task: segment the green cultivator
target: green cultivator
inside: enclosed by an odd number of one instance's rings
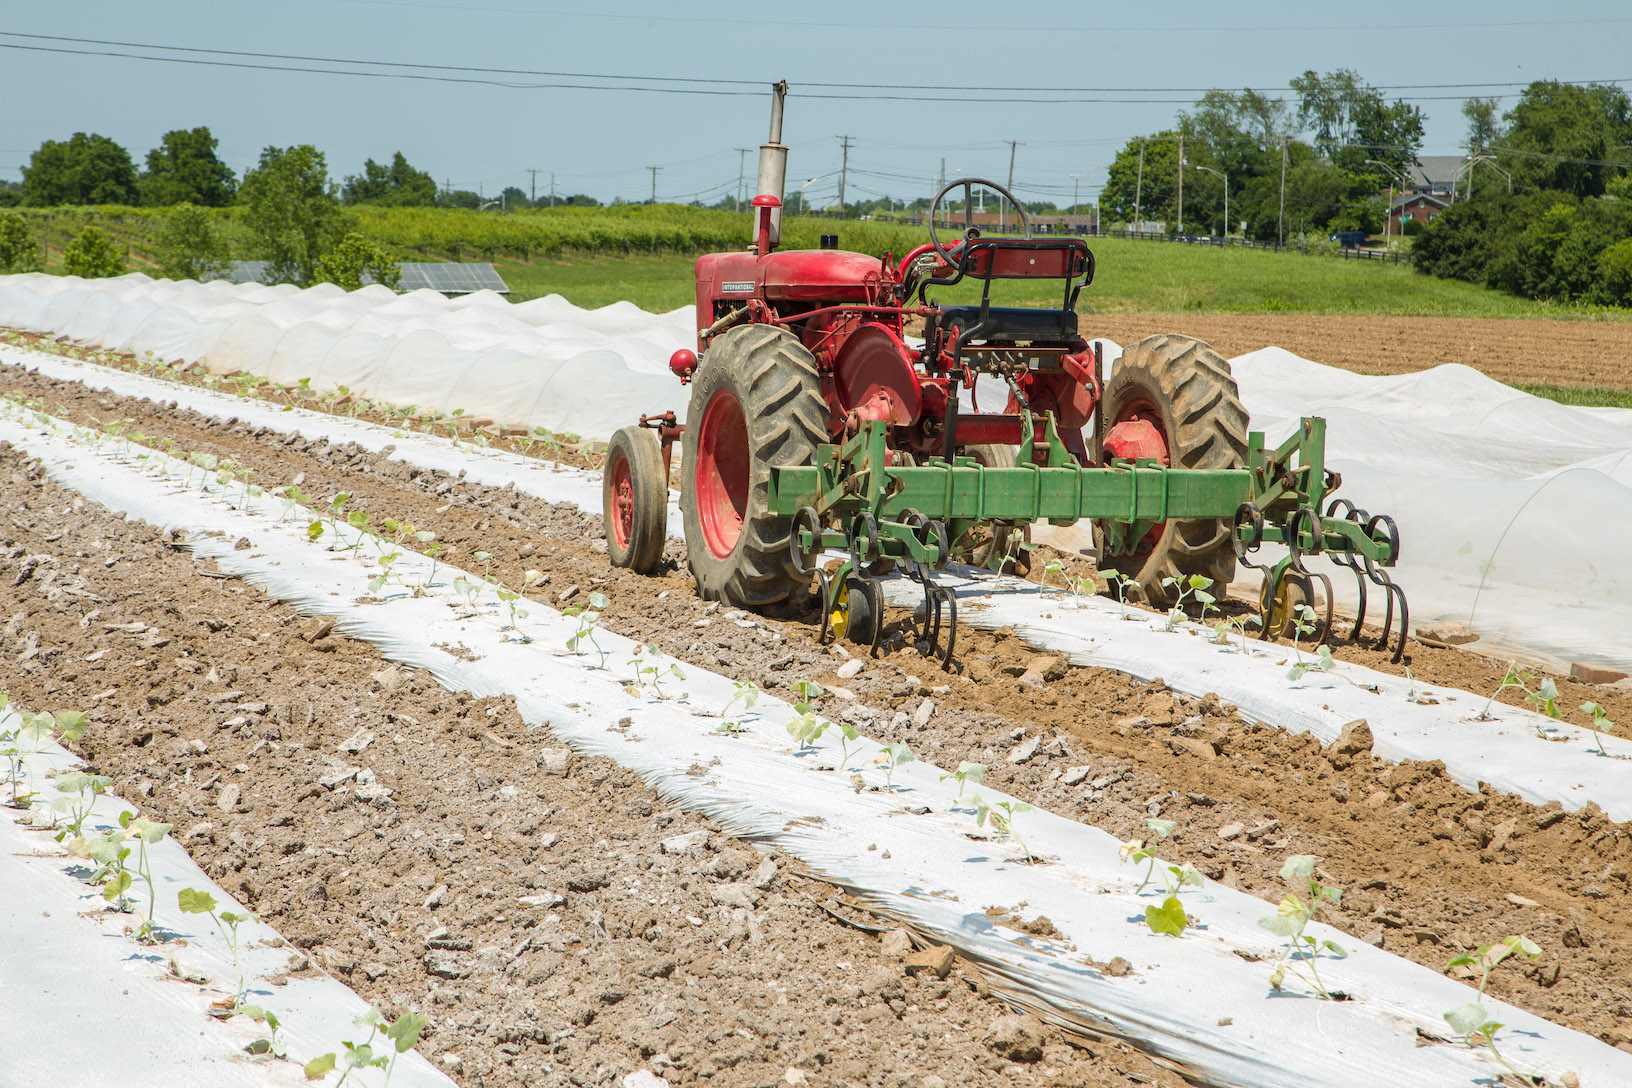
[[[937,193],[927,215],[928,241],[898,260],[842,251],[829,234],[818,251],[777,252],[785,158],[780,136],[784,84],[775,88],[771,139],[762,147],[755,244],[749,251],[703,256],[696,267],[698,349],[675,352],[669,368],[693,389],[686,424],[668,412],[617,432],[609,446],[604,492],[608,551],[613,564],[653,572],[661,560],[673,443],[684,438],[680,485],[689,567],[701,595],[751,609],[796,605],[816,581],[824,632],[876,648],[883,618],[879,578],[897,568],[925,589],[923,649],[950,664],[956,640],[956,597],[935,578],[952,561],[1024,571],[1031,524],[1092,522],[1101,570],[1117,572],[1151,604],[1167,608],[1199,577],[1222,591],[1241,564],[1264,571],[1259,617],[1267,638],[1321,627],[1311,606],[1325,599],[1323,638],[1332,632],[1330,581],[1304,564],[1321,552],[1354,573],[1360,592],[1359,638],[1369,582],[1385,594],[1384,646],[1399,612],[1398,661],[1407,624],[1405,599],[1386,574],[1400,548],[1394,523],[1329,497],[1340,481],[1325,468],[1325,421],[1312,417],[1275,450],[1251,433],[1228,363],[1204,344],[1182,336],[1154,336],[1128,346],[1106,382],[1100,351],[1079,333],[1076,299],[1094,278],[1095,258],[1079,238],[1033,238],[1023,209],[1003,187],[982,179],[959,179]],[[992,285],[1001,280],[1053,280],[1062,283],[1058,308],[994,307]],[[974,220],[976,188],[1011,202],[1024,237],[985,238]],[[941,305],[930,291],[979,288],[978,301]],[[1288,555],[1271,565],[1253,562],[1263,543],[1285,544]],[[980,383],[1006,403],[1002,411],[979,411]],[[937,235],[955,215],[964,221],[955,241]],[[845,556],[832,571],[822,565],[831,548]],[[921,321],[922,342],[907,335]]]
[[[992,469],[969,457],[936,458],[912,467],[892,466],[886,426],[870,423],[841,444],[821,446],[814,466],[771,469],[769,509],[791,519],[790,552],[796,568],[819,579],[824,630],[876,645],[883,602],[876,573],[898,568],[925,587],[926,646],[949,662],[955,645],[956,605],[954,594],[935,583],[933,575],[959,554],[954,544],[995,523],[1018,527],[1045,520],[1060,526],[1091,518],[1100,529],[1101,561],[1137,555],[1140,542],[1175,519],[1230,521],[1237,560],[1264,572],[1260,622],[1266,632],[1290,632],[1298,606],[1315,602],[1314,579],[1324,583],[1325,631],[1332,628],[1330,580],[1304,567],[1304,557],[1323,552],[1386,590],[1389,612],[1383,639],[1387,640],[1397,597],[1403,631],[1407,616],[1403,594],[1381,570],[1397,558],[1399,541],[1391,518],[1367,518],[1343,500],[1334,500],[1323,518],[1317,510],[1340,480],[1323,468],[1324,420],[1311,416],[1282,446],[1269,451],[1256,431],[1249,437],[1247,465],[1241,469],[1174,470],[1155,459],[1112,460],[1100,468],[1078,465],[1045,417],[1045,442],[1021,449],[1014,467]],[[1289,554],[1273,565],[1254,564],[1249,557],[1265,542],[1285,544]],[[846,553],[835,572],[820,569],[821,555],[831,548]],[[1362,620],[1366,592],[1360,580]],[[994,567],[1007,557],[993,554]]]

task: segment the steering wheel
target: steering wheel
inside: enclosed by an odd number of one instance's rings
[[[940,243],[935,227],[935,214],[942,200],[947,193],[960,186],[964,187],[965,223],[965,239],[972,236],[968,233],[976,230],[972,220],[973,213],[972,190],[975,185],[983,185],[993,190],[1009,201],[1018,214],[1025,239],[1032,239],[1032,233],[1029,220],[1023,207],[1007,189],[987,179],[968,177],[949,182],[935,195],[929,208],[929,235],[937,256],[947,264],[956,266],[957,261],[952,254],[956,244],[950,246]]]

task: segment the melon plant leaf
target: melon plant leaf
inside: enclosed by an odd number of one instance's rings
[[[1442,1014],[1453,1030],[1462,1035],[1471,1034],[1486,1022],[1487,1012],[1482,1006],[1476,1003],[1470,1003],[1448,1011]]]
[[[331,1052],[307,1062],[303,1068],[306,1079],[314,1081],[322,1079],[336,1068],[336,1055]]]
[[[1179,938],[1188,926],[1188,919],[1182,903],[1176,896],[1169,896],[1161,906],[1147,906],[1145,913],[1146,924],[1153,933],[1171,935]]]
[[[400,1017],[390,1025],[385,1034],[394,1041],[398,1053],[406,1053],[415,1046],[428,1019],[424,1014],[407,1013]]]
[[[217,904],[212,895],[206,892],[191,888],[181,890],[178,894],[178,906],[183,913],[207,913],[215,910]]]

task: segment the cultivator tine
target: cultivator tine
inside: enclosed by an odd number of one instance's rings
[[[934,657],[941,662],[943,670],[951,670],[957,623],[956,595],[953,591],[934,582],[932,568],[923,562],[912,562],[904,568],[905,575],[922,586],[925,596],[922,635],[917,647],[922,656]],[[950,545],[944,523],[926,518],[916,510],[908,508],[899,519],[911,528],[925,545],[935,545],[942,560],[950,554]],[[943,628],[945,632],[945,645],[940,646]]]
[[[1306,598],[1311,608],[1314,604],[1313,579],[1319,579],[1325,590],[1324,623],[1320,630],[1320,642],[1329,641],[1333,632],[1333,594],[1330,579],[1322,573],[1308,570],[1303,563],[1303,553],[1299,543],[1299,532],[1306,521],[1313,540],[1318,544],[1323,535],[1320,515],[1311,507],[1298,507],[1289,518],[1286,531],[1288,554],[1288,571],[1299,578],[1304,587]]]
[[[1271,628],[1273,604],[1280,580],[1275,565],[1255,563],[1249,556],[1257,553],[1263,541],[1264,521],[1261,510],[1254,503],[1248,502],[1238,506],[1235,516],[1234,546],[1238,565],[1261,572],[1264,584],[1260,604],[1259,629],[1265,641],[1275,641],[1279,634]],[[1248,531],[1245,537],[1238,531],[1245,525]]]
[[[834,587],[833,580],[826,571],[818,568],[815,572],[819,586],[821,598],[820,609],[820,627],[817,641],[818,645],[825,645],[832,641],[836,641],[836,633],[831,629],[830,618],[834,602],[833,597]]]
[[[872,620],[871,640],[867,646],[869,656],[876,658],[880,638],[883,627],[884,611],[884,598],[879,579],[865,574],[858,574],[856,582],[867,599]]]
[[[1336,565],[1347,567],[1355,576],[1357,588],[1356,621],[1349,640],[1359,644],[1367,609],[1367,596],[1365,568],[1351,547],[1329,555],[1330,560]],[[1326,514],[1328,519],[1338,517],[1355,523],[1363,528],[1368,517],[1365,511],[1358,509],[1348,499],[1336,498],[1329,504]],[[1339,515],[1340,508],[1347,511]]]
[[[1384,590],[1387,604],[1380,648],[1386,651],[1391,640],[1395,599],[1399,602],[1400,628],[1397,643],[1391,659],[1395,663],[1399,663],[1403,657],[1409,631],[1409,615],[1407,602],[1402,588],[1390,578],[1386,570],[1367,557],[1365,561],[1366,572],[1369,579]],[[1389,563],[1396,560],[1399,554],[1400,542],[1397,525],[1389,515],[1375,515],[1366,522],[1365,528],[1368,535],[1374,536],[1379,525],[1387,528],[1390,545]]]

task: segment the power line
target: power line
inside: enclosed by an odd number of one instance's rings
[[[96,56],[260,70],[482,84],[517,89],[574,89],[745,96],[758,96],[765,81],[703,77],[684,77],[462,66],[192,47],[0,31],[0,37],[47,42],[184,54],[188,56],[159,56],[0,42],[0,47],[23,51]],[[1195,94],[1217,89],[1208,87],[1084,88],[811,82],[800,85],[799,96],[812,99],[1057,104],[1194,104],[1188,99],[1151,99],[1126,97],[1133,94]],[[1535,80],[1485,83],[1396,84],[1377,87],[1379,91],[1464,89],[1471,90],[1528,86]],[[558,80],[592,80],[600,83],[529,83],[480,77],[511,76]],[[1550,81],[1577,84],[1632,84],[1632,76],[1609,79]],[[407,70],[378,72],[306,68],[308,64],[346,65],[355,68]],[[1465,95],[1407,96],[1410,101],[1454,100]],[[1261,88],[1258,93],[1284,93],[1287,88]],[[962,91],[964,96],[929,94],[941,91]],[[685,87],[652,87],[644,84],[679,84]],[[910,91],[914,94],[882,94],[878,91]],[[852,94],[815,93],[825,91],[869,92]],[[993,100],[992,91],[1010,96]],[[286,62],[275,65],[252,63],[261,61]],[[1091,98],[1086,95],[1115,95],[1111,98]]]

